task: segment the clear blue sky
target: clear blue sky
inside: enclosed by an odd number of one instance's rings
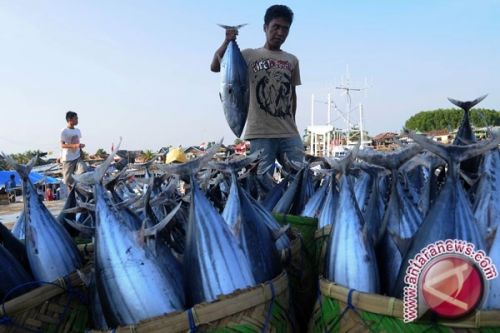
[[[227,145],[235,139],[225,121],[218,96],[220,76],[209,71],[212,56],[223,40],[224,32],[215,23],[231,24],[250,23],[240,31],[238,42],[241,48],[258,47],[264,45],[263,16],[271,1],[144,1],[0,0],[0,107],[1,117],[0,150],[10,154],[35,149],[58,152],[59,132],[65,125],[64,114],[68,110],[79,112],[83,141],[91,154],[99,148],[107,149],[122,136],[124,149],[158,149],[169,144],[186,146],[224,138]],[[322,100],[339,84],[348,65],[352,86],[363,86],[366,77],[371,85],[367,94],[353,94],[353,103],[363,102],[365,109],[365,127],[371,135],[386,131],[399,131],[407,118],[418,111],[450,107],[446,97],[469,100],[485,93],[491,94],[479,106],[500,110],[500,1],[489,0],[467,1],[458,0],[381,1],[284,1],[295,13],[295,20],[283,49],[299,56],[303,86],[298,87],[298,107],[297,124],[301,133],[310,123],[311,94]],[[326,105],[316,103],[316,123],[326,123]],[[344,97],[336,91],[333,99],[340,107],[344,107]],[[334,117],[336,127],[344,124]]]

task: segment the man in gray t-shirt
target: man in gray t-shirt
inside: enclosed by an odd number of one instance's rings
[[[251,152],[263,149],[265,157],[259,166],[259,173],[272,172],[276,158],[283,165],[284,154],[289,160],[302,161],[304,153],[303,144],[296,125],[295,118],[297,102],[295,87],[301,84],[298,58],[280,49],[287,37],[293,20],[293,13],[287,6],[275,5],[267,9],[264,19],[264,31],[267,38],[263,48],[242,50],[242,54],[248,66],[248,72],[250,92],[250,102],[244,138],[251,142]],[[236,40],[237,30],[227,29],[224,42],[215,54],[211,66],[213,72],[220,72],[220,62],[230,41]]]
[[[81,150],[86,145],[80,142],[81,134],[80,130],[74,127],[78,124],[78,114],[72,111],[68,111],[66,114],[66,119],[67,125],[61,132],[60,136],[61,156],[63,179],[64,184],[71,190],[74,184],[73,174],[80,174],[86,172],[88,168],[81,156]]]

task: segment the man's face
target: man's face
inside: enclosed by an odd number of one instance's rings
[[[70,118],[70,123],[73,127],[74,126],[78,125],[78,116],[74,116],[76,117]]]
[[[273,48],[271,49],[280,49],[281,46],[285,41],[288,35],[290,27],[290,23],[283,18],[279,17],[270,21],[268,25],[264,25],[264,29],[266,36],[267,44]]]

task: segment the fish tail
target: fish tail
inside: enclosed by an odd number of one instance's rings
[[[217,25],[226,30],[238,30],[243,27],[247,25],[247,23],[243,24],[242,24],[234,26],[230,26],[221,24],[217,24]]]
[[[94,177],[93,177],[96,182],[96,183],[100,182],[103,178],[106,171],[111,164],[121,144],[122,140],[120,136],[119,142],[115,149],[113,150],[105,161],[95,169],[94,173]]]
[[[38,158],[38,155],[35,156],[25,165],[17,163],[13,158],[6,154],[2,152],[1,153],[2,156],[8,164],[16,170],[22,179],[28,179],[28,177],[30,173]]]
[[[455,105],[461,108],[465,111],[467,112],[468,111],[473,107],[479,103],[488,96],[488,94],[482,95],[484,96],[479,97],[472,101],[461,101],[450,98],[448,98],[449,101]]]

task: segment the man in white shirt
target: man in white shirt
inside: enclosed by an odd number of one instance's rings
[[[67,111],[66,116],[67,126],[61,132],[60,138],[62,151],[61,156],[63,179],[64,182],[68,187],[70,191],[74,183],[73,174],[80,174],[86,172],[88,167],[81,157],[81,149],[85,147],[86,144],[80,143],[81,133],[79,129],[75,128],[78,123],[78,114],[72,111]]]

